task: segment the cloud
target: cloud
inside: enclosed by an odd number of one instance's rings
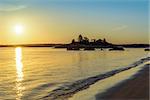
[[[0,12],[8,12],[21,10],[27,8],[27,6],[25,5],[12,5],[8,4],[6,5],[0,5]]]
[[[112,29],[112,31],[120,31],[125,29],[129,26],[125,25],[120,25],[122,26],[118,26]]]

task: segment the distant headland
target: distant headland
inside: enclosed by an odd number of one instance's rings
[[[68,48],[66,49],[75,48],[86,48],[84,49],[88,48],[86,49],[91,48],[89,49],[96,48],[110,48],[114,47],[119,46],[127,48],[149,48],[150,46],[150,44],[114,44],[110,42],[107,41],[106,38],[102,39],[90,39],[87,37],[85,37],[80,34],[77,39],[72,39],[72,41],[70,43],[66,44],[52,44],[54,43],[50,44],[52,43],[46,44],[19,44],[13,45],[15,44],[11,45],[0,45],[0,47],[19,47],[17,46],[26,47],[47,47],[62,48]]]
[[[84,37],[80,34],[77,39],[78,40],[72,39],[71,43],[67,44],[63,44],[55,46],[55,48],[62,48],[73,49],[77,49],[78,51],[78,48],[86,48],[84,49],[88,48],[86,49],[99,48],[112,48],[120,46],[122,47],[129,48],[146,48],[150,47],[150,44],[114,44],[110,42],[107,41],[106,38],[102,39],[91,39],[91,42],[90,39],[88,37]]]
[[[57,46],[54,47],[57,48],[67,48],[67,50],[79,50],[81,48],[92,50],[95,48],[109,48],[113,46],[113,44],[108,42],[105,38],[103,39],[91,39],[91,42],[90,39],[87,37],[85,37],[80,34],[76,40],[74,39],[72,39],[71,43]]]

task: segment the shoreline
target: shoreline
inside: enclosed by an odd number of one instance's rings
[[[115,75],[115,76],[105,79],[94,84],[89,87],[89,88],[82,91],[81,91],[70,98],[68,99],[71,100],[80,100],[81,97],[82,99],[83,100],[149,100],[149,81],[149,75],[146,75],[148,74],[149,74],[149,70],[146,69],[150,68],[148,66],[149,63],[148,63],[140,66],[120,73]],[[136,79],[134,78],[138,78],[138,80],[139,81],[132,81]],[[144,82],[148,83],[145,86]],[[126,90],[122,90],[122,88],[124,89],[128,89]],[[139,77],[141,78],[139,80],[138,76]],[[130,81],[131,81],[131,83],[127,82]],[[122,85],[123,83],[124,85],[124,86]],[[142,96],[140,94],[141,92]],[[146,95],[146,96],[144,95],[145,93]],[[144,77],[143,75],[144,73]],[[146,71],[146,74],[145,73]],[[142,87],[143,86],[145,87]]]
[[[115,75],[121,72],[123,72],[130,69],[134,68],[148,61],[149,61],[150,58],[148,56],[147,58],[139,59],[141,60],[137,61],[130,65],[126,67],[117,69],[112,71],[106,72],[105,74],[101,74],[96,76],[90,77],[82,80],[78,80],[72,83],[68,84],[67,84],[56,89],[52,91],[46,96],[45,96],[42,98],[40,99],[51,99],[56,100],[60,99],[64,100],[65,98],[65,100],[70,98],[71,97],[75,94],[83,90],[89,89],[88,88],[92,85],[93,85],[99,81],[105,79],[106,79]]]
[[[71,44],[65,43],[42,43],[36,44],[32,43],[34,44],[0,44],[0,48],[7,47],[19,47],[17,46],[24,47],[52,47],[60,49],[58,48],[62,49],[60,48],[66,48],[71,45],[73,44],[69,43]],[[79,44],[74,46],[81,47],[88,47],[103,48],[111,48],[113,46],[121,46],[125,48],[146,48],[150,47],[150,44],[144,44],[140,43],[142,44],[115,44],[103,46],[104,45],[81,45]]]
[[[149,67],[150,65],[148,64],[144,66],[140,71],[131,77],[131,79],[129,79],[109,89],[105,92],[101,94],[96,94],[96,100],[149,100]]]

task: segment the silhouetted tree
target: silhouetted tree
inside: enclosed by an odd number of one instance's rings
[[[103,42],[106,43],[106,39],[104,37]]]
[[[78,38],[78,42],[80,42],[80,44],[83,40],[83,38],[81,34],[80,34]]]
[[[103,41],[100,39],[99,39],[95,42],[100,43]]]
[[[76,43],[75,42],[75,39],[72,39],[72,44]]]
[[[90,41],[95,43],[96,41],[96,39],[90,39],[92,40]]]
[[[89,42],[89,39],[86,37],[84,37],[84,40]]]
[[[89,44],[89,39],[86,37],[84,37],[83,42],[83,44]]]

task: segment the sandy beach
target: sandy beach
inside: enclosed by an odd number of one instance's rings
[[[71,98],[68,100],[80,100],[78,99],[82,98],[82,100],[149,100],[149,63],[146,64],[146,63],[139,66],[117,74],[111,77],[100,81],[90,86],[90,88],[83,90],[76,94]]]
[[[127,80],[123,82],[118,85],[107,90],[105,93],[99,94],[96,95],[96,100],[103,100],[101,99],[106,100],[149,100],[149,65],[147,65],[149,64],[145,65],[143,69],[141,70],[130,79]]]

